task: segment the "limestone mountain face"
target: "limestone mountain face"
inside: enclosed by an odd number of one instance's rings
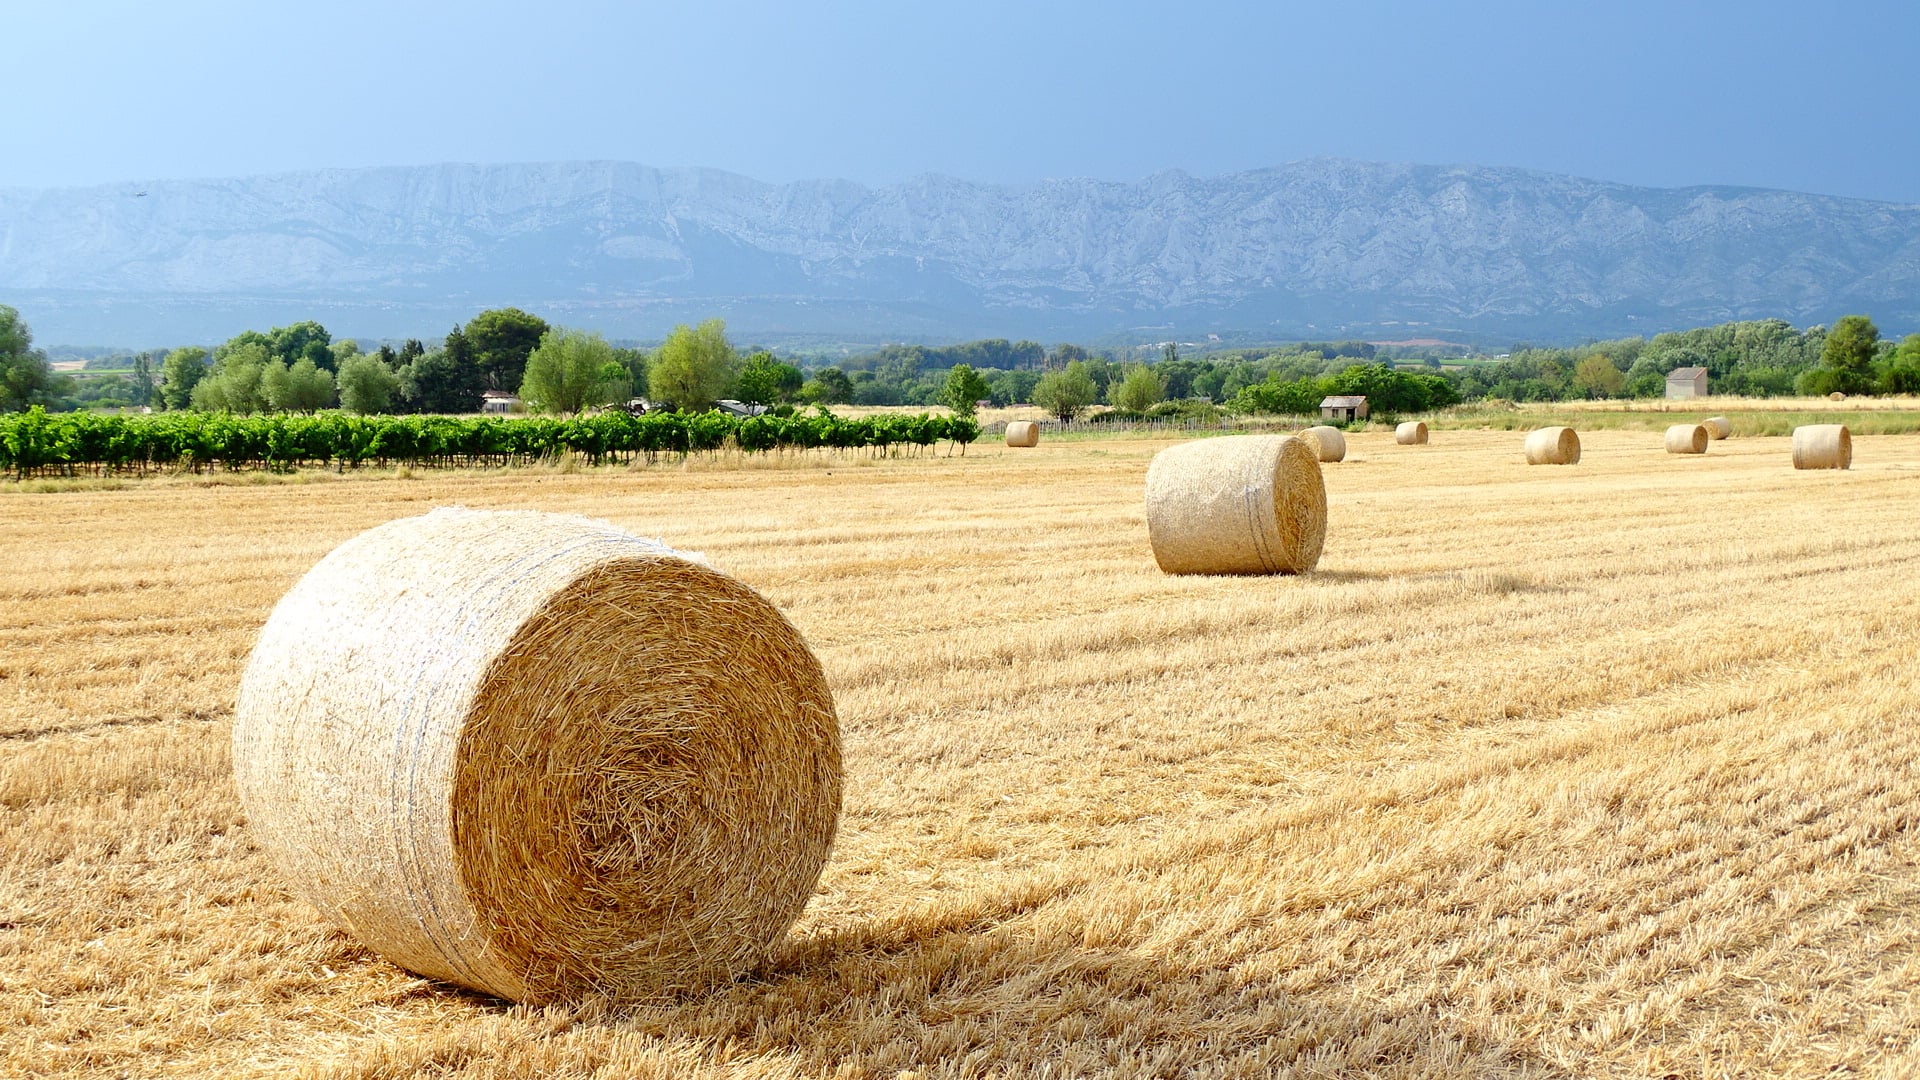
[[[628,337],[656,334],[675,321],[720,314],[746,333],[923,336],[1116,334],[1147,327],[1268,337],[1360,333],[1371,336],[1518,335],[1570,338],[1774,315],[1804,324],[1859,310],[1894,328],[1920,325],[1920,206],[1737,188],[1650,189],[1519,170],[1314,160],[1208,179],[1167,172],[1133,184],[1074,179],[992,186],[933,175],[877,189],[839,180],[768,184],[725,172],[605,162],[386,168],[51,190],[0,190],[0,300],[21,308],[42,340],[144,342],[314,316],[345,334],[429,334],[492,304],[512,304]]]

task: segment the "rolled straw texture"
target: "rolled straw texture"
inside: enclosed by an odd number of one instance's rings
[[[1416,421],[1409,421],[1398,424],[1395,431],[1395,441],[1401,445],[1421,445],[1429,442],[1429,432],[1428,427],[1424,422]]]
[[[1710,439],[1715,440],[1723,440],[1730,437],[1731,433],[1730,421],[1724,416],[1709,417],[1702,421],[1702,425],[1707,428]]]
[[[1316,566],[1324,545],[1327,517],[1325,486],[1314,451],[1304,439],[1268,435],[1209,438],[1173,446],[1157,454],[1150,464],[1146,485],[1149,538],[1156,562],[1163,572],[1175,574],[1248,574],[1303,573]]]
[[[1808,425],[1794,428],[1792,439],[1792,455],[1794,469],[1849,469],[1851,461],[1851,439],[1849,429],[1844,425]]]
[[[1346,452],[1346,445],[1343,433],[1337,428],[1329,426],[1315,426],[1305,430],[1300,435],[1315,452],[1319,462],[1327,463],[1331,462],[1336,463],[1343,460]]]
[[[1039,429],[1037,423],[1029,421],[1013,421],[1008,423],[1005,434],[1006,445],[1010,447],[1028,448],[1037,446],[1039,439]]]
[[[831,845],[840,805],[841,764],[835,710],[822,670],[796,629],[747,586],[656,543],[586,519],[534,513],[443,510],[374,528],[340,545],[292,588],[267,621],[240,684],[233,748],[235,775],[251,832],[297,894],[374,950],[411,971],[517,1001],[638,995],[708,984],[759,965],[804,907]]]
[[[1845,399],[1845,394],[1835,390],[1828,395],[1829,400],[1834,401],[1841,401]]]
[[[1547,464],[1577,465],[1581,455],[1581,447],[1577,433],[1569,427],[1549,427],[1535,430],[1528,435],[1524,445],[1528,465]]]
[[[1670,454],[1702,454],[1707,451],[1709,440],[1708,430],[1704,424],[1682,424],[1669,426],[1664,437],[1666,451]]]

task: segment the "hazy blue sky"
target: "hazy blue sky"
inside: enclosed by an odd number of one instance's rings
[[[1520,166],[1651,185],[1741,184],[1920,202],[1920,2],[1713,2],[1253,3],[851,3],[719,2],[673,5],[573,2],[110,3],[0,0],[0,186],[42,186],[359,165],[609,158],[663,165],[710,165],[774,181],[827,175],[881,183],[929,171],[998,182],[1073,175],[1128,180],[1170,168],[1213,175],[1314,156]]]

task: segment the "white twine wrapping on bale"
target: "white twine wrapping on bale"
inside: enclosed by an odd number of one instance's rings
[[[1248,574],[1303,573],[1315,567],[1323,549],[1327,521],[1326,496],[1322,474],[1313,451],[1303,439],[1273,435],[1208,438],[1173,446],[1156,454],[1148,471],[1146,489],[1149,538],[1156,562],[1163,572],[1181,574]]]
[[[380,526],[342,544],[299,581],[272,612],[241,682],[234,735],[234,773],[252,834],[298,895],[377,952],[414,972],[531,1003],[594,994],[619,997],[710,983],[760,964],[803,907],[825,862],[838,816],[841,776],[837,722],[823,672],[797,631],[751,588],[657,543],[587,519],[535,513],[445,510]]]

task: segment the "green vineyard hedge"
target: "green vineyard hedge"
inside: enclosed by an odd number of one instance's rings
[[[616,411],[572,419],[531,417],[361,416],[335,412],[241,416],[190,412],[151,415],[49,414],[37,407],[23,413],[0,415],[0,470],[21,477],[79,467],[108,473],[172,468],[289,469],[310,465],[358,466],[364,463],[484,467],[530,462],[572,451],[595,464],[719,450],[731,444],[743,451],[925,447],[946,439],[964,446],[978,439],[980,426],[969,418],[889,415],[852,419],[823,414],[739,418],[716,412],[632,415]]]

